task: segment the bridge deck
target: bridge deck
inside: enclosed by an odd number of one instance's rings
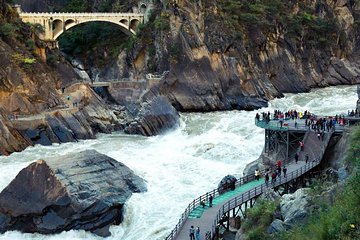
[[[182,240],[189,239],[189,230],[191,226],[200,227],[201,239],[206,239],[205,235],[207,231],[214,233],[213,223],[219,216],[219,212],[226,212],[225,208],[231,209],[242,204],[244,202],[261,194],[269,188],[264,183],[263,179],[257,181],[255,180],[240,186],[233,191],[227,193],[214,198],[213,203],[213,207],[206,206],[204,209],[200,206],[199,206],[193,210],[183,224],[180,230],[174,239]],[[287,165],[288,173],[286,178],[282,177],[275,185],[276,186],[281,185],[296,178],[318,165],[324,153],[333,132],[325,133],[325,137],[323,141],[318,139],[317,134],[310,130],[304,137],[304,150],[300,152],[299,162],[297,164],[293,161]],[[305,156],[307,153],[309,157],[309,162],[305,164]],[[238,202],[235,198],[240,199]],[[234,200],[229,201],[230,199]]]

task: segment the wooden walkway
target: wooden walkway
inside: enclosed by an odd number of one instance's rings
[[[271,186],[267,187],[263,179],[257,181],[255,180],[249,181],[249,179],[254,179],[254,176],[247,176],[240,179],[235,190],[224,194],[225,196],[221,195],[215,190],[204,195],[190,203],[189,206],[182,215],[178,223],[174,229],[166,239],[167,240],[173,239],[184,240],[189,239],[189,230],[191,226],[200,227],[201,239],[207,239],[206,234],[207,232],[211,233],[211,239],[215,237],[216,228],[223,217],[227,213],[231,210],[240,206],[244,203],[262,194],[270,188],[282,185],[301,176],[318,165],[323,157],[325,150],[334,131],[326,132],[323,140],[318,139],[317,134],[313,131],[308,131],[304,137],[304,150],[299,152],[299,163],[291,162],[286,166],[288,170],[287,176],[278,178],[276,182]],[[213,201],[213,207],[206,207],[203,209],[200,205],[201,199],[207,199],[210,193],[215,197]],[[307,153],[309,157],[309,162],[305,163],[304,157]]]

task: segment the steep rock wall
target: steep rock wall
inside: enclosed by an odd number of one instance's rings
[[[142,76],[147,72],[159,72],[170,71],[165,80],[160,83],[160,94],[167,96],[175,107],[181,111],[204,111],[238,109],[251,109],[266,105],[266,101],[275,97],[281,97],[283,93],[290,92],[294,93],[309,91],[311,88],[345,84],[355,84],[360,82],[359,57],[359,1],[288,1],[275,6],[275,11],[280,12],[287,19],[278,19],[267,12],[262,15],[243,11],[230,14],[235,1],[222,1],[212,2],[197,0],[199,1],[177,1],[175,5],[170,5],[165,2],[160,5],[162,10],[152,17],[146,28],[141,31],[131,52],[127,55],[121,54],[115,63],[103,72],[124,75],[128,72]],[[243,17],[258,17],[260,23],[241,22],[236,19]]]

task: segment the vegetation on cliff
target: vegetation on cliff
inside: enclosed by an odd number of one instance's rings
[[[243,222],[242,228],[246,234],[248,240],[252,240],[267,239],[267,235],[266,230],[271,223],[273,219],[273,214],[277,207],[278,202],[274,201],[260,200],[256,205],[256,207],[247,210],[247,216],[246,221]]]
[[[266,38],[270,34],[280,33],[285,35],[285,37],[309,46],[314,46],[324,48],[332,46],[345,44],[346,39],[344,30],[341,29],[334,16],[325,14],[319,16],[319,11],[326,6],[321,2],[316,2],[314,8],[310,7],[309,3],[303,2],[294,3],[294,1],[268,0],[247,1],[225,0],[221,0],[220,3],[221,14],[226,24],[234,33],[241,34],[240,36],[243,40],[247,40],[245,36],[251,31],[261,31]],[[252,41],[247,44],[252,44]]]

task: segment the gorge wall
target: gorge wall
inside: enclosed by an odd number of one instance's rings
[[[360,83],[359,36],[360,2],[354,0],[300,1],[244,1],[222,0],[217,2],[199,1],[178,1],[174,4],[163,1],[145,1],[153,9],[148,22],[141,26],[136,36],[110,35],[106,40],[115,44],[82,46],[87,52],[78,54],[75,50],[72,57],[79,58],[88,69],[97,68],[100,80],[105,80],[134,77],[141,79],[148,73],[163,74],[164,78],[136,104],[137,110],[128,118],[118,119],[123,113],[113,114],[109,105],[88,87],[78,99],[81,104],[82,117],[73,117],[88,133],[80,136],[93,137],[96,132],[128,128],[127,132],[148,135],[159,134],[162,126],[170,127],[178,124],[178,117],[168,102],[179,111],[206,111],[259,108],[266,105],[268,100],[288,92],[303,92],[315,87]],[[79,82],[77,75],[59,52],[50,50],[35,37],[37,28],[19,22],[15,12],[0,1],[2,27],[0,44],[1,56],[0,74],[1,88],[0,101],[2,116],[3,147],[2,154],[21,150],[37,141],[40,134],[26,135],[9,120],[15,114],[27,116],[42,114],[46,109],[57,119],[61,114],[53,111],[68,103],[63,88]],[[137,2],[129,1],[120,4],[118,0],[105,1],[34,1],[23,0],[15,2],[23,4],[25,11],[65,11],[71,9],[75,11],[136,11]],[[72,132],[70,121],[59,121]],[[93,111],[94,107],[86,108],[86,104],[105,111]],[[44,128],[41,124],[34,127],[39,130]],[[100,55],[106,56],[107,60],[103,61]],[[139,118],[136,114],[146,114]],[[152,113],[160,110],[165,112]],[[47,61],[43,62],[45,54]]]
[[[222,0],[214,2],[204,1],[189,1],[179,0],[175,4],[164,1],[145,1],[149,7],[154,7],[148,23],[142,26],[136,37],[123,36],[113,42],[127,42],[116,49],[121,52],[108,64],[102,65],[93,60],[87,60],[92,56],[78,54],[88,68],[97,67],[101,81],[132,76],[144,78],[146,73],[162,73],[169,70],[167,77],[160,85],[160,94],[166,96],[178,111],[205,111],[239,109],[252,109],[266,105],[266,101],[275,97],[281,97],[283,93],[290,92],[294,93],[308,91],[312,88],[344,84],[354,84],[360,82],[359,63],[359,46],[360,2],[353,0],[345,0],[309,1],[305,0],[279,1],[244,1]],[[112,0],[106,4],[102,1],[87,1],[86,9],[99,12],[99,6],[104,6],[103,11],[115,11],[118,1]],[[122,11],[131,11],[137,6],[137,2],[129,1],[122,5]],[[28,5],[28,0],[17,1],[24,4],[29,12],[37,8]],[[63,1],[64,11],[71,5],[72,1]],[[102,54],[108,56],[112,49],[102,48]],[[50,3],[44,5],[51,10],[55,4]],[[84,4],[78,4],[78,11],[84,9]],[[93,51],[101,52],[95,46]]]

